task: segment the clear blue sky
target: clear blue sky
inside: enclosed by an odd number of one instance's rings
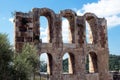
[[[69,9],[71,9],[77,12],[76,13],[80,14],[79,15],[84,13],[85,12],[94,12],[97,16],[104,17],[107,19],[108,19],[108,34],[109,46],[110,52],[111,54],[115,54],[120,55],[120,36],[119,38],[120,30],[120,10],[119,6],[120,0],[88,0],[0,0],[0,32],[5,33],[7,33],[9,36],[10,41],[13,43],[14,39],[14,27],[13,23],[11,23],[10,19],[14,18],[13,17],[12,13],[14,13],[14,11],[18,11],[27,12],[31,10],[33,8],[38,7],[36,8],[41,8],[45,7],[49,8],[53,10],[57,13],[59,13],[60,10]],[[110,5],[105,5],[108,4]],[[110,4],[111,3],[113,4]]]

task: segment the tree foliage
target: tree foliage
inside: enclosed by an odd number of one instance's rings
[[[1,34],[0,32],[0,80],[10,80],[11,76],[10,78],[11,74],[11,69],[12,69],[11,65],[13,52],[10,44],[7,38],[7,35],[5,34]]]
[[[17,55],[15,57],[14,62],[14,66],[17,73],[16,75],[18,79],[23,80],[28,80],[30,77],[32,72],[34,75],[35,73],[39,68],[38,65],[39,67],[39,59],[37,55],[37,51],[34,46],[27,43],[28,44],[25,44],[23,48],[21,53],[17,53]]]
[[[69,66],[68,62],[68,58],[67,58],[65,59],[64,59],[62,64],[63,66],[63,72],[69,73],[68,72],[68,64]]]
[[[47,63],[44,61],[40,61],[40,72],[47,72]]]

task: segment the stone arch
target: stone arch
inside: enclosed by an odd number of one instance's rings
[[[75,43],[75,16],[77,16],[77,14],[73,11],[69,9],[65,9],[67,10],[62,10],[60,13],[61,17],[63,17],[67,18],[68,22],[69,21],[70,26],[69,29],[70,27],[70,32],[72,40],[71,39],[70,43]]]
[[[52,55],[49,53],[41,53],[40,56],[40,58],[42,54],[46,54],[47,56],[47,61],[48,59],[47,64],[47,69],[46,73],[52,75],[52,64],[53,66],[52,61]]]
[[[96,15],[92,13],[86,13],[84,16],[86,21],[89,23],[91,30],[93,39],[92,44],[97,44],[98,42],[99,37],[98,34],[98,20]]]
[[[54,30],[55,32],[54,28],[55,16],[55,15],[54,11],[48,8],[34,8],[33,10],[34,18],[35,23],[34,21],[35,24],[34,27],[35,25],[35,31],[39,32],[37,33],[39,34],[35,34],[39,37],[40,31],[38,31],[40,27],[39,24],[40,24],[39,21],[39,17],[41,16],[45,16],[47,18],[48,22],[48,32],[49,36],[48,34],[49,39],[48,42],[51,43],[53,42],[54,36]]]
[[[62,57],[62,58],[62,71],[64,67],[63,61],[64,59],[63,58],[66,57],[66,53],[68,56],[66,59],[68,60],[68,66],[67,64],[68,68],[68,72],[64,72],[63,70],[63,73],[72,74],[74,73],[74,69],[75,61],[74,62],[75,59],[74,54],[73,54],[69,52],[65,52]]]
[[[88,67],[88,73],[97,73],[98,71],[98,57],[95,51],[91,51],[87,53],[89,54],[86,55],[86,62],[87,66],[85,67]]]

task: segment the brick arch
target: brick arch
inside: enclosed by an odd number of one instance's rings
[[[75,66],[74,68],[75,64],[75,58],[74,54],[70,52],[65,52],[62,56],[62,60],[63,60],[63,56],[64,57],[66,53],[68,53],[69,58],[68,56],[69,59],[68,60],[68,74],[73,74],[74,72],[74,70]],[[62,64],[62,66],[63,66],[63,65]]]
[[[52,71],[53,59],[51,54],[49,53],[45,53],[46,54],[48,59],[47,68],[47,73],[51,75],[52,75]],[[41,56],[41,54],[45,54],[44,53],[40,53],[39,56]]]
[[[40,24],[38,21],[39,21],[39,17],[42,16],[46,17],[48,21],[48,26],[49,36],[48,34],[49,38],[48,42],[51,43],[53,42],[54,37],[54,33],[55,29],[54,28],[55,16],[55,12],[52,10],[48,8],[34,8],[33,11],[34,17],[35,15],[34,19],[35,23],[34,21],[35,25],[36,28],[35,31],[38,31],[38,35],[37,33],[38,37],[40,33],[39,29],[40,27],[39,23]]]
[[[88,13],[84,14],[85,19],[89,24],[92,32],[93,40],[92,44],[97,44],[98,42],[99,37],[98,34],[98,20],[96,15],[92,13]]]
[[[66,19],[69,21],[70,27],[70,34],[72,35],[72,39],[71,43],[75,43],[75,16],[77,16],[77,14],[73,11],[69,9],[64,10],[60,11],[61,18],[62,17],[68,18]]]

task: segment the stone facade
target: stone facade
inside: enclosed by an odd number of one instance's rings
[[[87,13],[82,16],[78,16],[75,12],[69,9],[63,10],[58,14],[57,14],[53,11],[51,9],[45,8],[35,8],[31,11],[27,13],[20,12],[16,12],[14,20],[15,26],[15,47],[16,51],[21,51],[22,47],[26,42],[33,43],[37,46],[38,52],[39,54],[46,53],[47,53],[48,59],[48,72],[50,79],[51,80],[110,80],[109,77],[109,70],[108,66],[109,50],[108,46],[107,29],[107,23],[106,19],[102,18],[98,18],[95,14],[91,13]],[[47,18],[48,22],[48,38],[49,36],[48,41],[50,43],[43,43],[41,38],[40,40],[40,24],[39,20],[40,16],[43,16]],[[69,43],[64,43],[62,40],[62,17],[66,18],[69,21],[70,27],[69,26],[71,36],[70,41]],[[69,72],[66,74],[63,73],[62,66],[62,59],[63,55],[67,52],[68,52],[70,57],[69,60]],[[87,21],[89,24],[91,29],[93,40],[91,44],[87,43],[86,38],[86,25],[85,21]],[[87,73],[85,66],[87,65],[86,64],[87,54],[89,58],[89,70]]]

